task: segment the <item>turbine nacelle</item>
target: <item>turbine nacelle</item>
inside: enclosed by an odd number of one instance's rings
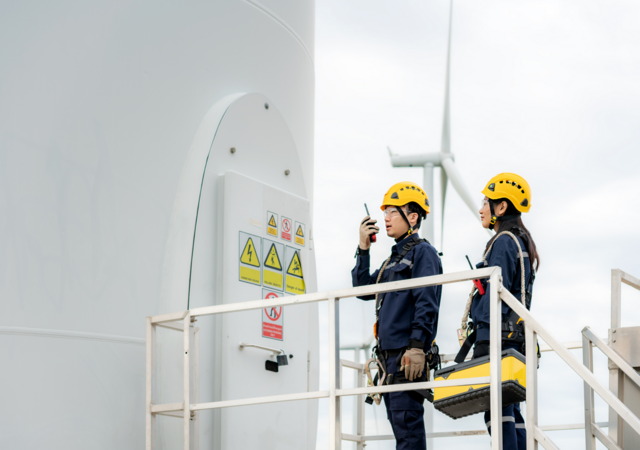
[[[422,167],[429,164],[434,167],[442,167],[443,162],[446,158],[455,161],[454,154],[450,153],[439,152],[419,154],[403,155],[393,154],[388,146],[392,167]]]

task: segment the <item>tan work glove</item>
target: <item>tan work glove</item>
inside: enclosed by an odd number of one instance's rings
[[[372,219],[367,215],[362,221],[360,226],[359,235],[359,247],[364,250],[368,250],[371,245],[370,235],[379,232],[379,227],[374,225],[377,221]]]
[[[400,370],[404,370],[405,374],[405,378],[411,381],[419,377],[424,369],[425,365],[425,355],[422,349],[416,348],[407,349],[403,356],[401,361],[402,363]]]

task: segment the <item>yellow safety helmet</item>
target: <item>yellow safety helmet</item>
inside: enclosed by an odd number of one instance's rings
[[[413,202],[417,204],[424,212],[425,217],[430,212],[429,201],[426,194],[417,184],[410,182],[400,182],[392,186],[385,195],[380,209],[384,211],[386,206],[403,206]],[[415,228],[419,228],[421,221],[421,214],[418,214],[419,217],[416,225],[412,226],[402,209],[398,208],[400,214],[409,226],[408,235],[413,234]]]
[[[527,181],[522,177],[516,174],[510,173],[501,173],[490,180],[482,192],[488,198],[494,200],[505,198],[511,201],[515,208],[522,213],[528,212],[531,205],[531,190]]]
[[[409,203],[414,202],[424,210],[427,215],[430,211],[429,201],[426,194],[417,184],[410,182],[402,182],[394,184],[385,195],[380,209],[384,211],[385,206],[403,206]]]

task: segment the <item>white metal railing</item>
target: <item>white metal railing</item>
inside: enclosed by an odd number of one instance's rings
[[[640,376],[627,361],[610,346],[616,342],[615,336],[621,325],[621,284],[624,283],[640,291],[640,280],[618,269],[612,269],[611,329],[610,333],[613,337],[608,344],[597,336],[586,326],[582,331],[583,364],[589,371],[593,372],[593,344],[602,351],[612,363],[628,377],[636,386],[640,387]],[[585,425],[586,450],[596,450],[596,438],[610,450],[620,450],[620,446],[617,445],[615,436],[617,433],[612,433],[611,426],[609,435],[605,434],[600,424],[595,423],[594,389],[585,382],[584,387]],[[610,423],[618,420],[614,417],[610,417]],[[628,417],[621,416],[628,423]]]
[[[491,391],[492,450],[502,450],[501,327],[501,302],[503,301],[524,320],[526,333],[526,375],[527,381],[526,402],[527,449],[536,449],[539,442],[547,450],[558,449],[537,424],[537,336],[541,338],[596,392],[635,430],[640,434],[640,420],[613,394],[596,380],[593,374],[535,320],[526,308],[501,285],[501,268],[491,267],[481,269],[393,282],[297,296],[205,307],[147,318],[146,393],[146,450],[155,450],[156,415],[172,413],[183,419],[183,450],[197,449],[197,411],[269,403],[325,398],[329,398],[329,450],[341,449],[342,439],[351,437],[341,433],[341,398],[345,396],[360,396],[368,394],[489,383]],[[460,282],[489,278],[490,308],[490,376],[465,379],[423,382],[408,384],[341,389],[341,366],[351,366],[340,362],[339,327],[339,299]],[[329,390],[204,403],[199,403],[197,396],[197,360],[192,353],[197,353],[196,329],[191,325],[196,317],[273,307],[311,303],[328,301],[329,338]],[[155,357],[156,347],[155,330],[157,326],[172,329],[183,333],[183,398],[180,403],[155,405],[156,377]],[[364,429],[360,430],[357,441],[363,441]],[[458,435],[481,434],[471,430]],[[434,437],[440,437],[440,433],[432,433]]]
[[[365,405],[363,398],[358,398],[356,406],[356,410],[354,418],[356,434],[342,434],[342,439],[346,441],[357,442],[357,450],[364,450],[364,444],[369,441],[395,440],[395,435],[364,435]],[[453,437],[487,435],[488,431],[485,428],[480,430],[464,430],[437,432],[426,432],[426,439]],[[358,387],[364,386],[365,378],[365,365],[361,363],[343,359],[339,360],[343,368],[354,369],[356,373],[356,383]],[[570,423],[566,424],[545,425],[538,428],[543,431],[561,431],[585,429],[585,423]],[[582,342],[577,341],[562,344],[569,349],[575,349],[582,348]],[[601,429],[608,426],[608,422],[593,422]],[[553,351],[550,347],[541,345],[541,352],[549,352]],[[443,362],[450,362],[454,360],[455,355],[451,355],[451,358],[447,360],[443,359]],[[353,346],[351,347],[341,348],[341,350],[354,350]],[[450,355],[441,355],[442,359]],[[600,340],[604,343],[606,340]]]

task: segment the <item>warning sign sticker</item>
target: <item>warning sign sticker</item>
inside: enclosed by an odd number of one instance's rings
[[[273,307],[263,308],[262,313],[262,337],[278,340],[283,340],[283,307],[281,306]],[[281,298],[284,294],[265,289],[263,289],[263,298],[268,299]]]
[[[257,236],[242,232],[239,232],[239,280],[252,284],[261,285],[261,260],[262,238]]]
[[[299,245],[304,246],[305,244],[306,228],[304,224],[296,221],[295,224],[294,231],[295,229],[295,243]]]
[[[278,234],[278,214],[274,213],[270,211],[267,211],[267,234],[271,235],[277,238]]]
[[[265,255],[263,262],[263,285],[282,291],[284,286],[284,272],[283,268],[284,248],[284,244],[279,243],[268,239],[263,239],[263,250],[262,254]]]
[[[305,285],[302,264],[299,250],[287,246],[286,249],[285,265],[286,269],[285,278],[285,292],[292,294],[304,294],[306,290]]]
[[[282,217],[281,226],[281,238],[290,242],[291,242],[292,238],[292,235],[291,237],[292,232],[293,224],[291,219],[284,217]]]

